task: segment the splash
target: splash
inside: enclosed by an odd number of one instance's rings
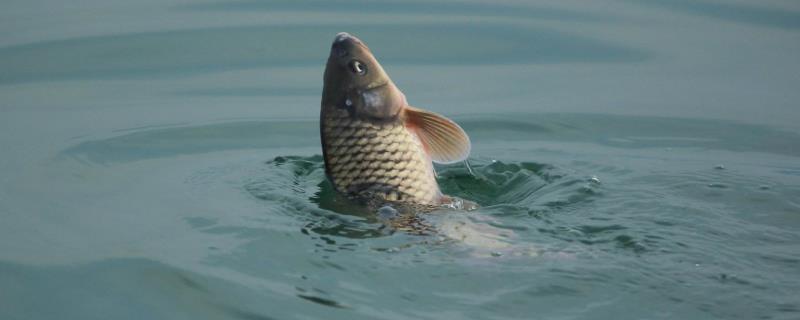
[[[373,211],[338,194],[325,177],[323,159],[317,155],[308,157],[292,156],[280,156],[266,162],[262,172],[248,182],[245,188],[253,197],[283,206],[283,212],[305,221],[304,233],[330,245],[332,237],[359,239],[379,238],[402,234],[416,236],[407,243],[387,248],[376,248],[380,251],[392,252],[418,244],[449,244],[451,248],[459,248],[475,256],[489,257],[538,256],[542,249],[529,243],[524,234],[531,228],[523,226],[540,219],[540,213],[564,210],[588,202],[599,193],[600,185],[582,177],[568,174],[551,165],[532,162],[504,162],[495,160],[471,159],[472,165],[438,167],[440,185],[444,193],[453,195],[453,201],[432,212],[419,212],[407,207],[385,206]],[[509,218],[530,220],[519,224],[506,222]]]

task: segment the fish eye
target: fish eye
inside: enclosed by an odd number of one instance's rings
[[[367,72],[367,68],[365,64],[357,60],[352,60],[350,63],[350,67],[352,71],[353,72],[362,76],[366,74]]]

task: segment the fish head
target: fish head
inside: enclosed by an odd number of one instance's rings
[[[396,119],[407,103],[404,94],[396,87],[365,43],[359,39],[345,32],[337,34],[332,44],[324,75],[324,84],[322,102],[323,113],[327,109],[345,109],[354,117],[379,120],[387,120]]]

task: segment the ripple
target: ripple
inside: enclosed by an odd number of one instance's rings
[[[784,9],[784,10],[751,4],[721,3],[708,1],[668,0],[647,0],[637,2],[649,5],[653,5],[663,7],[672,10],[701,16],[710,17],[726,20],[733,22],[751,24],[760,26],[784,29],[796,29],[800,28],[800,12]]]
[[[784,155],[797,151],[772,149],[796,144],[793,134],[747,126],[706,122],[684,122],[680,119],[551,115],[530,120],[520,117],[491,116],[486,127],[478,117],[463,122],[477,143],[470,170],[464,165],[437,166],[440,185],[445,193],[479,202],[483,207],[474,211],[441,211],[407,220],[436,232],[416,233],[393,224],[394,212],[372,212],[340,196],[325,178],[323,158],[318,153],[316,120],[228,122],[174,127],[149,127],[111,133],[117,136],[80,141],[60,154],[82,162],[60,167],[68,174],[82,172],[76,184],[101,180],[97,188],[113,186],[118,194],[152,200],[152,193],[135,193],[144,184],[190,196],[176,198],[175,216],[167,215],[163,223],[178,222],[171,230],[185,230],[175,235],[200,243],[196,259],[226,274],[222,281],[242,284],[257,297],[275,298],[296,308],[316,308],[322,312],[364,312],[363,306],[387,300],[371,299],[376,295],[347,288],[334,280],[343,279],[364,287],[381,287],[400,299],[405,292],[392,286],[397,280],[416,281],[414,288],[454,287],[484,277],[481,287],[562,300],[566,298],[581,299],[588,282],[597,289],[598,297],[607,297],[607,292],[619,292],[655,300],[682,301],[678,305],[726,316],[726,301],[757,301],[760,313],[794,306],[787,298],[798,282],[782,275],[792,274],[800,261],[793,249],[798,240],[795,226],[797,203],[796,165],[785,157],[756,152],[735,152],[743,143],[755,145],[761,138],[772,141],[759,149]],[[228,303],[211,309],[233,318],[281,317],[257,304]],[[220,293],[219,288],[191,276],[166,280],[190,291]],[[720,135],[707,139],[682,139],[680,135],[649,129],[651,124],[689,136],[715,132]],[[699,305],[695,288],[702,286],[719,299]],[[423,293],[419,298],[435,304],[452,303],[458,298],[443,298]],[[495,143],[492,126],[514,139],[509,143]],[[749,134],[760,137],[733,142],[720,139],[723,132],[735,140]],[[137,233],[152,232],[150,224],[137,228]],[[624,137],[625,143],[604,138],[609,136]],[[266,279],[267,290],[255,284]],[[718,162],[726,165],[724,170],[713,168]],[[603,123],[619,121],[612,129]],[[713,188],[708,184],[722,184],[727,188]],[[162,250],[159,242],[148,246]],[[134,175],[140,183],[129,183]],[[499,303],[513,300],[504,296]]]
[[[290,156],[279,156],[265,163],[265,167],[258,174],[245,184],[244,189],[255,198],[271,202],[277,203],[286,208],[285,213],[308,221],[302,230],[306,233],[310,231],[317,235],[339,236],[353,238],[368,238],[384,236],[383,226],[376,215],[359,205],[338,194],[326,179],[324,173],[324,163],[320,155],[310,157]]]
[[[138,130],[107,138],[85,141],[61,151],[61,156],[80,159],[99,164],[111,164],[170,157],[232,150],[253,149],[266,149],[297,146],[319,145],[319,137],[301,133],[318,131],[317,121],[283,119],[276,121],[255,121],[220,123],[200,125]]]
[[[347,307],[334,300],[330,299],[323,298],[315,296],[299,294],[297,296],[303,299],[322,305],[330,307],[339,308],[347,308]]]
[[[619,62],[642,61],[650,55],[641,51],[570,33],[542,28],[489,22],[478,24],[452,23],[429,23],[370,25],[345,24],[341,25],[229,27],[88,37],[45,42],[0,48],[0,83],[14,83],[76,79],[95,79],[151,77],[169,77],[221,71],[273,67],[302,66],[318,66],[324,64],[333,34],[346,29],[365,40],[385,64],[431,64],[440,65],[507,64],[586,62]]]
[[[438,170],[440,186],[445,193],[454,195],[475,201],[483,205],[489,205],[520,202],[529,197],[538,190],[560,178],[560,174],[547,165],[529,162],[507,164],[500,161],[487,161],[473,158],[470,162],[474,169],[472,174],[467,170],[451,166]]]
[[[339,195],[325,178],[323,158],[316,155],[311,157],[295,156],[279,156],[264,163],[262,170],[249,179],[244,188],[253,197],[284,208],[276,211],[304,222],[301,232],[316,242],[319,252],[353,251],[357,247],[345,245],[350,241],[385,238],[389,241],[375,242],[367,246],[379,252],[390,253],[411,250],[420,246],[436,250],[452,248],[456,254],[486,258],[509,259],[528,258],[542,255],[568,257],[574,253],[556,253],[548,248],[579,240],[586,244],[608,243],[612,241],[596,239],[599,232],[587,229],[577,238],[566,238],[558,232],[547,239],[542,239],[534,226],[541,221],[532,208],[547,208],[547,215],[563,214],[584,206],[600,195],[597,191],[586,191],[600,186],[587,180],[584,176],[569,175],[551,165],[532,162],[508,162],[477,159],[471,159],[472,171],[462,166],[450,166],[439,168],[439,181],[444,193],[476,201],[485,206],[474,212],[444,211],[431,214],[403,213],[386,216],[372,211]],[[633,241],[617,241],[619,246],[637,247]],[[557,229],[571,228],[561,225]]]
[[[435,1],[396,1],[398,0],[376,2],[360,0],[336,0],[332,1],[320,0],[306,1],[302,3],[283,0],[265,2],[263,1],[242,0],[220,3],[209,3],[178,5],[173,10],[184,11],[271,11],[295,11],[312,12],[319,11],[327,13],[335,12],[344,13],[386,13],[401,14],[413,17],[422,14],[455,15],[474,15],[479,12],[481,17],[493,16],[518,17],[533,19],[571,20],[588,22],[617,21],[623,17],[587,13],[582,11],[563,9],[548,6],[527,4],[523,5],[508,3],[494,3],[490,4],[463,2],[458,3]]]
[[[621,148],[640,149],[665,148],[702,148],[740,152],[745,150],[792,156],[800,156],[800,134],[763,126],[714,121],[652,117],[549,114],[537,115],[534,120],[508,115],[495,114],[455,119],[476,140],[488,145],[497,141],[546,141],[569,142],[590,140],[602,145]],[[100,164],[107,164],[231,150],[319,146],[319,137],[308,133],[318,131],[318,120],[298,119],[276,119],[272,120],[228,122],[182,126],[132,129],[116,132],[120,135],[80,142],[62,151],[59,155]],[[503,174],[537,174],[558,175],[557,170],[549,170],[546,164],[525,161],[519,164],[520,170]],[[640,138],[645,135],[665,136],[667,132],[682,132],[688,136],[702,136],[714,138],[705,140],[690,140],[675,138],[654,141]],[[612,139],[596,139],[603,136],[640,137],[629,143],[621,144]],[[799,176],[800,171],[793,167],[774,168],[781,174]],[[621,169],[607,170],[604,165],[596,165],[598,169],[615,175],[625,173]],[[460,171],[454,167],[444,167],[455,175],[466,175],[466,171]],[[483,177],[492,180],[497,174],[491,172],[491,166]],[[465,176],[469,183],[494,183],[490,181],[483,182]],[[490,159],[479,158],[471,160],[477,163],[487,163]],[[541,179],[558,178],[541,175]],[[729,168],[718,172],[733,171]]]

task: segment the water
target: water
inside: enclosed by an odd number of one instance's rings
[[[800,317],[800,133],[797,103],[800,99],[800,8],[792,1],[684,1],[526,2],[371,2],[343,1],[186,1],[6,2],[0,15],[0,319],[198,319],[642,319],[795,319]],[[330,41],[338,31],[349,31],[366,41],[412,104],[447,115],[461,124],[473,139],[472,174],[463,164],[437,167],[444,192],[479,202],[483,207],[471,212],[443,211],[414,222],[437,233],[402,230],[388,222],[392,212],[373,213],[342,203],[323,176],[317,123],[322,73]]]

